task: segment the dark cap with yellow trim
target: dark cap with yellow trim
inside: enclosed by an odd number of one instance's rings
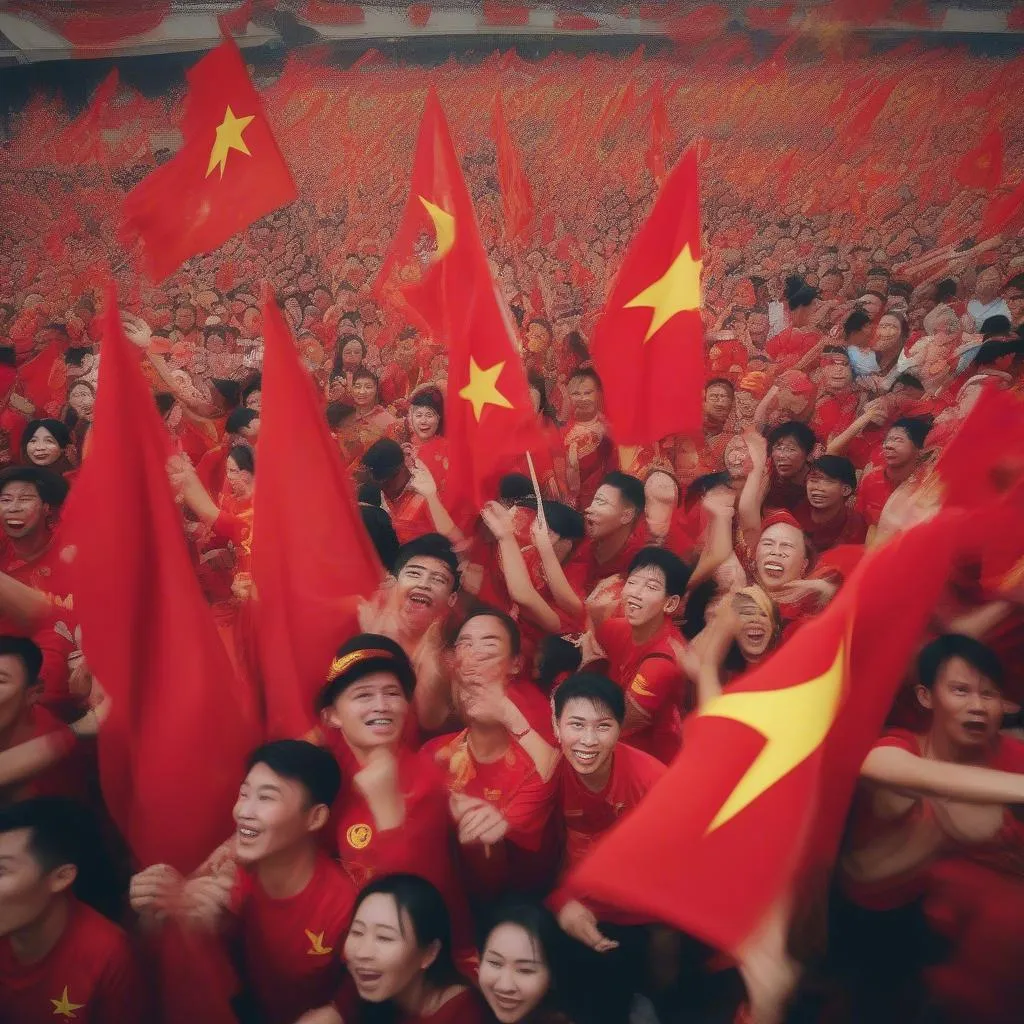
[[[316,702],[317,710],[321,711],[330,706],[344,690],[354,683],[370,674],[384,672],[394,674],[407,698],[411,700],[415,683],[415,674],[408,657],[400,645],[388,637],[378,634],[364,633],[354,637],[340,647],[328,670],[325,684],[321,689]]]

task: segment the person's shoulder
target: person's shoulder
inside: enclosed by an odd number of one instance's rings
[[[595,634],[600,644],[605,648],[609,642],[616,645],[631,643],[632,634],[628,621],[622,616],[611,616],[595,626]]]
[[[418,751],[411,755],[420,759],[420,763],[433,764],[446,763],[449,759],[456,743],[462,737],[463,731],[444,734],[433,738],[424,743]]]
[[[621,770],[624,777],[652,783],[664,775],[667,770],[667,766],[650,754],[626,743],[619,743],[615,751],[615,768],[617,772]]]
[[[1001,734],[998,738],[996,749],[990,762],[990,766],[997,769],[1017,773],[1024,773],[1024,741],[1012,736]]]
[[[893,728],[885,731],[874,744],[874,748],[885,747],[894,747],[907,750],[917,756],[921,756],[922,744],[922,737],[910,730],[899,728]]]
[[[119,960],[130,956],[131,945],[126,932],[116,924],[85,903],[73,899],[66,933],[62,944],[75,959],[86,956],[95,960]]]

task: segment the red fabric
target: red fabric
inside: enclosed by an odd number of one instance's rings
[[[564,566],[567,579],[584,598],[605,578],[615,575],[624,577],[632,560],[640,549],[652,542],[646,522],[642,521],[636,525],[621,549],[604,562],[598,562],[590,539],[586,538],[579,544]]]
[[[898,77],[877,85],[868,96],[862,105],[848,122],[845,131],[848,135],[849,144],[853,145],[855,140],[860,145],[864,141],[858,137],[869,132],[873,124],[899,83]]]
[[[426,26],[430,19],[432,12],[432,4],[424,3],[415,3],[410,5],[407,11],[407,17],[411,24],[421,28]]]
[[[253,0],[243,0],[236,9],[218,16],[218,24],[222,34],[226,36],[236,33],[244,33],[252,16],[254,5]]]
[[[64,539],[78,551],[68,569],[88,663],[112,698],[112,710],[99,739],[101,783],[108,807],[140,864],[168,863],[187,873],[221,840],[248,753],[257,738],[250,699],[235,676],[198,583],[165,472],[170,443],[141,372],[137,354],[123,334],[114,291],[109,288],[103,318],[101,375],[88,454],[77,481],[63,521]],[[146,515],[128,515],[130,509],[146,509]]]
[[[147,964],[156,964],[154,982],[155,993],[152,997],[159,1007],[161,1024],[236,1024],[237,1020],[230,1003],[240,987],[237,974],[222,936],[181,925],[172,920],[165,920],[156,933],[142,935],[142,949]]]
[[[654,95],[650,111],[649,141],[645,156],[646,165],[659,189],[666,179],[666,155],[673,145],[673,135],[669,122],[661,82],[657,81],[653,87]]]
[[[877,466],[863,476],[856,491],[855,508],[869,526],[877,526],[886,503],[895,490],[895,486],[886,475],[884,466]]]
[[[263,309],[265,347],[258,472],[260,482],[254,493],[253,579],[256,591],[259,653],[265,695],[268,735],[277,738],[303,734],[314,724],[313,703],[336,649],[345,638],[344,624],[338,617],[339,601],[354,595],[368,596],[378,585],[384,573],[364,527],[338,449],[323,418],[314,387],[299,358],[286,323],[268,288],[263,291]]]
[[[360,25],[365,22],[365,13],[362,7],[354,4],[334,3],[329,0],[307,0],[301,10],[301,17],[315,24],[319,24],[335,26],[347,26]]]
[[[36,416],[58,418],[66,400],[67,386],[67,377],[62,346],[56,342],[52,342],[37,355],[18,368],[18,377],[22,393],[36,408]],[[16,443],[21,442],[19,438],[13,439]]]
[[[319,857],[312,878],[300,893],[285,899],[272,898],[264,891],[255,873],[242,872],[233,899],[243,951],[243,977],[260,1010],[260,1019],[269,1024],[291,1024],[305,1013],[329,1003],[343,976],[341,953],[358,890],[340,866],[324,854]]]
[[[589,31],[601,28],[603,24],[596,19],[586,15],[567,12],[555,12],[554,29],[568,31]]]
[[[664,764],[670,764],[678,752],[682,743],[681,708],[688,710],[693,704],[692,693],[677,664],[668,639],[682,643],[682,637],[668,620],[652,639],[639,646],[633,642],[630,624],[623,618],[614,617],[604,621],[595,631],[598,642],[608,655],[608,675],[651,719],[650,725],[625,737],[624,742],[655,757]]]
[[[745,13],[747,23],[750,28],[759,30],[780,28],[787,25],[795,10],[795,4],[789,3],[773,7],[764,7],[752,6],[748,7]]]
[[[102,11],[77,10],[68,14],[57,13],[35,4],[24,3],[25,9],[48,24],[75,46],[84,48],[102,47],[141,35],[159,26],[171,9],[170,0],[155,0],[140,9],[139,4],[133,0],[126,0],[120,3],[116,2],[104,4]]]
[[[701,261],[700,221],[696,151],[690,148],[677,165],[661,190],[651,212],[632,242],[619,271],[605,311],[595,329],[591,350],[596,368],[602,379],[606,412],[617,444],[628,445],[652,443],[672,433],[697,434],[702,416],[702,385],[705,377],[703,327],[700,308],[678,310],[648,338],[659,312],[647,306],[630,306],[667,273],[686,248],[693,261]],[[664,295],[661,304],[676,308]],[[691,300],[699,305],[699,294]]]
[[[954,176],[959,183],[968,188],[977,188],[991,191],[999,186],[1002,178],[1003,154],[1003,142],[1001,130],[995,128],[987,134],[981,142],[962,157],[955,168]]]
[[[123,205],[121,231],[124,238],[141,237],[148,272],[156,282],[164,279],[188,258],[215,248],[259,218],[297,197],[297,191],[236,44],[228,39],[187,71],[189,90],[181,129],[186,142],[174,158],[154,171],[126,197]],[[228,106],[237,118],[254,118],[242,131],[242,141],[250,155],[230,148],[224,164],[210,166],[218,128],[225,119]]]
[[[886,18],[892,9],[895,0],[832,0],[826,8],[829,19],[864,26],[872,25]]]
[[[66,998],[75,1007],[57,1019],[73,1015],[77,1024],[105,1024],[114,1020],[121,1024],[142,1024],[150,1019],[145,990],[126,935],[118,927],[89,907],[71,898],[67,926],[52,950],[40,962],[30,965],[19,964],[12,950],[10,938],[0,938],[0,1020],[14,1024],[47,1024],[57,1018],[54,1001]]]
[[[798,519],[804,532],[813,545],[815,552],[819,554],[840,545],[862,545],[866,538],[868,524],[859,511],[846,505],[842,505],[831,519],[824,522],[815,522],[811,517],[811,505],[806,505],[798,509]]]
[[[805,624],[782,649],[761,666],[732,683],[723,696],[689,719],[682,753],[630,818],[604,838],[568,882],[618,908],[652,915],[733,954],[783,893],[798,891],[805,872],[816,875],[833,861],[861,765],[876,737],[951,569],[961,519],[943,515],[896,538],[867,557],[823,614]],[[773,749],[794,754],[780,763],[771,754]],[[636,871],[636,851],[644,850],[643,871]],[[802,725],[775,735],[783,722]]]
[[[510,240],[526,234],[533,220],[534,206],[529,182],[525,174],[519,153],[509,133],[499,90],[495,98],[492,121],[492,134],[497,150],[497,165],[501,191],[506,234]]]
[[[529,23],[530,13],[529,6],[498,2],[494,0],[484,0],[482,21],[484,25],[500,27],[515,27],[524,26]]]
[[[979,239],[986,239],[991,237],[1013,222],[1024,206],[1024,180],[1011,191],[1004,195],[992,197],[988,202],[983,213]]]
[[[0,788],[0,807],[19,799],[39,796],[58,796],[84,803],[89,802],[88,762],[70,729],[45,707],[35,705],[28,708],[26,716],[10,733],[5,749],[10,749],[30,740],[49,735],[52,742],[61,744],[66,750],[65,756],[21,785]]]

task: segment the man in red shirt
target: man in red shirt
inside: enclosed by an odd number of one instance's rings
[[[812,463],[806,481],[807,502],[797,519],[817,554],[841,544],[863,544],[866,536],[867,525],[860,514],[850,506],[849,501],[857,486],[856,471],[852,463],[842,456],[823,455]]]
[[[671,641],[683,643],[671,617],[679,608],[691,575],[691,569],[675,555],[663,548],[651,547],[638,552],[630,565],[622,595],[623,616],[610,618],[595,626],[595,639],[607,656],[609,677],[625,692],[625,716],[621,732],[626,742],[669,765],[682,745],[680,707],[687,711],[693,704],[692,695],[686,692],[685,681],[672,652]]]
[[[15,804],[0,812],[0,1024],[49,1024],[56,1020],[74,1019],[79,1024],[139,1024],[150,1019],[142,982],[123,931],[75,897],[72,892],[81,859],[88,853],[79,846],[83,832],[76,825],[77,805],[64,799],[39,797]]]
[[[666,771],[663,764],[638,749],[618,742],[627,710],[624,692],[606,676],[582,672],[567,679],[553,694],[558,736],[562,757],[557,767],[558,805],[565,831],[565,855],[562,868],[563,877],[581,862],[597,839],[631,811]],[[632,995],[642,987],[649,943],[648,919],[601,906],[563,885],[548,898],[564,931],[576,941],[571,948],[573,968],[569,978],[569,1000],[581,1020],[594,1019],[599,1010],[607,1020],[628,1020]]]
[[[861,393],[853,388],[853,375],[848,352],[843,346],[827,345],[822,350],[821,361],[821,389],[810,424],[815,436],[825,442],[832,437],[848,429],[856,419]]]
[[[810,457],[816,443],[814,432],[804,423],[797,421],[788,421],[778,425],[767,435],[770,461],[769,487],[763,503],[764,509],[779,510],[783,509],[797,515],[806,503],[806,483]]]
[[[882,456],[883,464],[868,471],[861,480],[855,507],[870,527],[877,526],[884,506],[896,488],[908,480],[918,467],[921,454],[931,423],[923,418],[905,417],[892,424],[882,445]]]
[[[720,469],[726,445],[733,434],[726,429],[735,403],[735,387],[732,381],[723,377],[715,377],[706,382],[703,394],[703,444],[699,451],[700,464],[706,471],[710,472]]]
[[[594,370],[587,366],[573,372],[567,383],[570,411],[568,420],[562,432],[562,442],[567,454],[567,474],[569,495],[574,508],[585,509],[590,505],[602,480],[615,463],[615,452],[601,409],[602,388],[600,379]]]
[[[250,757],[234,810],[236,830],[227,856],[211,858],[205,874],[186,882],[165,864],[151,867],[131,879],[132,908],[155,925],[157,915],[171,914],[184,924],[199,921],[220,926],[229,942],[238,944],[245,995],[258,1009],[259,1019],[271,1024],[291,1024],[306,1012],[329,1004],[340,982],[342,966],[338,955],[358,890],[342,869],[324,852],[320,834],[327,825],[341,779],[339,767],[331,753],[301,740],[281,740],[258,747]]]
[[[467,726],[461,732],[433,740],[423,748],[444,771],[456,823],[466,889],[474,900],[487,903],[509,892],[538,894],[547,891],[557,867],[558,847],[557,825],[552,815],[554,753],[512,700],[513,680],[520,671],[520,637],[516,624],[507,614],[484,608],[467,618],[456,639],[454,693],[456,710]]]

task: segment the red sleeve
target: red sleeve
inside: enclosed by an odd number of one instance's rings
[[[505,839],[526,850],[537,852],[542,848],[546,827],[554,806],[556,789],[554,781],[544,782],[537,772],[532,770],[505,807],[504,816],[510,827]]]
[[[222,509],[217,518],[211,525],[212,530],[218,537],[234,543],[240,545],[251,527],[251,523]]]
[[[677,665],[671,659],[660,657],[652,657],[644,660],[639,666],[637,671],[628,682],[623,680],[621,684],[630,698],[645,711],[652,716],[676,695],[681,675]]]
[[[590,571],[590,547],[588,542],[584,541],[567,561],[563,564],[562,568],[568,582],[582,601],[587,595],[587,587]]]
[[[1024,774],[1024,742],[1009,736],[1000,736],[998,750],[991,763],[991,767],[1004,771]]]
[[[595,636],[602,649],[608,654],[610,665],[621,661],[626,645],[630,642],[631,636],[630,627],[624,618],[618,617],[611,617],[595,627]]]
[[[872,749],[883,747],[894,747],[906,750],[916,756],[921,756],[921,748],[919,738],[916,733],[903,729],[893,729],[886,732],[877,740]]]

